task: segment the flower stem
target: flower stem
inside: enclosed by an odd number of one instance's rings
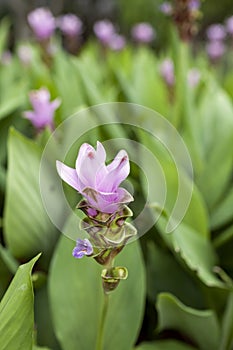
[[[97,337],[96,350],[103,350],[103,348],[104,332],[106,317],[108,309],[109,301],[109,295],[105,293],[104,294],[104,301],[101,318],[100,323],[99,331]]]

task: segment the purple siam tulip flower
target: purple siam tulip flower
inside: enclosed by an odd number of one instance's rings
[[[126,45],[126,41],[124,37],[123,36],[118,34],[114,34],[112,37],[110,42],[109,43],[109,47],[114,51],[118,51],[122,50],[125,46]]]
[[[155,37],[155,32],[152,26],[148,23],[146,23],[142,22],[135,25],[132,29],[131,33],[133,38],[136,42],[143,43],[150,43]]]
[[[32,105],[34,110],[32,111],[28,111],[24,112],[24,117],[30,120],[34,127],[39,130],[43,129],[47,126],[51,128],[52,130],[54,127],[54,122],[53,124],[54,114],[55,110],[59,107],[61,102],[58,98],[51,102],[50,101],[50,92],[45,88],[40,88],[42,89],[31,91],[29,94],[30,101]]]
[[[224,40],[226,36],[226,32],[224,26],[220,24],[214,24],[210,26],[209,26],[206,32],[207,38],[211,41],[220,41]]]
[[[193,68],[189,70],[187,78],[189,86],[191,87],[195,87],[199,84],[201,75],[199,70],[197,68]]]
[[[66,14],[66,15],[59,17],[56,22],[58,26],[64,35],[72,37],[75,36],[79,36],[82,32],[82,27],[83,25],[81,20],[76,15],[72,14]]]
[[[84,143],[80,148],[76,161],[76,165],[75,169],[69,167],[57,160],[57,170],[60,177],[67,183],[74,188],[84,196],[91,207],[103,213],[109,213],[109,214],[117,212],[122,205],[123,204],[133,201],[133,197],[123,188],[119,187],[120,183],[125,180],[129,173],[129,161],[127,153],[123,150],[118,153],[113,161],[109,165],[105,166],[106,157],[106,153],[103,145],[98,141],[96,151],[91,145]]]
[[[210,59],[210,60],[214,62],[219,60],[224,55],[225,51],[225,46],[223,42],[219,41],[210,41],[206,46],[206,50],[208,55]]]
[[[56,27],[55,19],[52,14],[50,10],[46,8],[41,7],[34,10],[28,14],[28,22],[38,40],[42,41],[43,40],[49,39],[52,35]]]
[[[81,258],[86,255],[88,256],[92,254],[93,252],[93,248],[89,240],[87,239],[81,240],[83,239],[78,239],[76,243],[76,245],[73,251],[72,255],[76,258]]]
[[[173,61],[169,58],[168,58],[164,60],[160,66],[160,73],[162,77],[168,86],[173,86],[175,82],[174,67]]]
[[[230,35],[231,36],[233,37],[233,16],[229,17],[226,21],[226,30]]]
[[[112,38],[116,33],[114,25],[108,20],[100,20],[102,21],[98,21],[94,24],[94,28],[93,29],[95,34],[98,39],[103,45],[107,45],[111,42]]]
[[[172,4],[170,2],[166,1],[164,1],[160,6],[159,8],[162,13],[168,16],[170,16],[172,14],[173,10]]]

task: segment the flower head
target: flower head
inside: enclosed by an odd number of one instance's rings
[[[159,8],[162,13],[168,16],[170,16],[172,13],[173,9],[172,4],[168,1],[164,1],[160,6]]]
[[[231,35],[229,36],[233,36],[233,16],[229,17],[226,21],[226,31]]]
[[[67,14],[63,16],[62,16],[57,19],[57,24],[59,28],[60,28],[64,35],[71,36],[77,36],[81,34],[83,25],[81,20],[76,15],[72,14]]]
[[[224,55],[225,51],[225,46],[223,42],[221,41],[210,41],[206,46],[206,50],[209,57],[211,61],[218,61]]]
[[[168,86],[173,86],[175,82],[174,67],[173,61],[169,58],[165,58],[167,59],[164,59],[160,66],[160,73],[162,77]]]
[[[30,65],[33,59],[33,52],[31,47],[27,45],[23,44],[19,46],[17,53],[20,60],[25,66]]]
[[[107,45],[111,42],[113,35],[117,34],[116,33],[114,25],[108,20],[100,20],[102,21],[97,21],[94,25],[93,29],[95,34],[98,39],[103,45]]]
[[[200,7],[201,3],[200,5],[200,0],[192,0],[190,1],[188,6],[191,11],[198,11]]]
[[[208,40],[213,41],[219,41],[224,40],[226,36],[226,32],[224,26],[220,24],[214,24],[210,26],[209,26],[206,32],[206,33]]]
[[[134,27],[133,27],[131,32],[132,34],[133,39],[137,42],[144,43],[150,43],[155,37],[155,32],[153,28],[149,23],[144,22],[136,24]]]
[[[56,27],[55,20],[50,10],[47,8],[39,7],[41,8],[37,8],[28,14],[28,22],[38,40],[42,40],[49,39],[52,35]]]
[[[38,90],[34,90],[29,93],[29,98],[32,106],[34,110],[32,111],[28,111],[24,112],[24,117],[30,120],[31,122],[35,127],[35,128],[39,130],[44,128],[47,126],[53,129],[53,124],[54,114],[55,110],[59,107],[61,102],[58,98],[51,102],[50,101],[50,93],[46,88],[42,87],[42,88]]]
[[[118,51],[122,50],[125,46],[126,42],[125,38],[123,36],[118,34],[114,34],[112,37],[110,42],[109,43],[109,47],[114,51]]]
[[[81,258],[86,255],[91,255],[93,252],[93,248],[89,240],[87,239],[78,239],[76,243],[76,245],[73,251],[72,255],[76,258]]]
[[[84,143],[80,148],[76,161],[76,165],[75,169],[69,167],[57,160],[57,170],[60,177],[84,196],[91,207],[103,213],[116,213],[123,204],[131,202],[134,198],[123,188],[119,187],[122,181],[124,181],[128,175],[130,169],[128,155],[124,150],[119,151],[113,161],[108,165],[105,164],[106,158],[106,153],[103,145],[98,141],[96,151],[91,145]]]

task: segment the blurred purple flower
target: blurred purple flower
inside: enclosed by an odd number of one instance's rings
[[[93,29],[96,36],[100,42],[104,45],[108,45],[111,41],[113,36],[116,34],[114,25],[108,20],[100,20],[102,21],[97,21],[94,25]]]
[[[149,23],[143,22],[135,25],[132,29],[131,33],[133,38],[136,42],[143,43],[150,43],[155,37],[155,31],[152,26]]]
[[[72,37],[73,36],[80,35],[82,32],[82,27],[83,25],[81,20],[80,19],[80,18],[73,14],[66,14],[66,15],[58,17],[56,21],[57,25],[60,29],[64,35],[70,36]]]
[[[109,165],[105,166],[106,157],[106,153],[103,145],[98,141],[96,151],[91,145],[84,143],[80,148],[76,161],[75,169],[69,167],[58,160],[56,164],[59,176],[67,183],[74,188],[84,196],[91,207],[103,213],[113,213],[117,211],[122,204],[133,201],[133,197],[123,188],[119,187],[120,183],[125,180],[129,173],[129,161],[127,153],[123,150],[120,151]]]
[[[200,1],[198,0],[191,0],[188,5],[188,6],[191,11],[195,11],[199,10],[200,6]]]
[[[19,46],[18,49],[17,53],[20,60],[23,64],[27,66],[28,65],[32,62],[33,58],[33,52],[31,47],[27,45],[23,44]]]
[[[112,50],[117,51],[118,51],[122,50],[125,46],[126,45],[126,41],[124,37],[123,36],[118,34],[114,34],[112,37],[110,43],[109,41],[109,46]]]
[[[188,75],[187,77],[188,83],[190,87],[194,87],[198,85],[200,80],[201,75],[199,70],[197,68],[193,68],[188,71]]]
[[[229,17],[226,21],[226,30],[232,37],[233,35],[233,16]]]
[[[224,55],[225,51],[225,46],[223,42],[221,41],[212,41],[208,43],[207,42],[206,49],[207,53],[211,61],[217,61]]]
[[[219,41],[224,40],[226,36],[226,32],[224,26],[220,24],[213,24],[208,27],[206,32],[207,36],[207,38],[211,41]]]
[[[34,110],[32,111],[25,111],[23,116],[27,119],[29,119],[36,129],[40,130],[45,128],[47,126],[51,128],[52,130],[54,127],[54,122],[53,124],[54,114],[55,110],[59,107],[61,102],[58,98],[51,102],[50,101],[50,93],[46,88],[42,87],[42,88],[38,90],[34,90],[29,93],[29,98],[32,106]]]
[[[167,1],[164,1],[160,6],[159,8],[162,13],[168,16],[172,14],[173,8],[171,3]]]
[[[78,239],[76,243],[76,245],[73,251],[72,255],[76,258],[81,258],[86,255],[91,255],[93,252],[93,248],[89,240],[87,239]]]
[[[38,40],[44,40],[49,39],[52,35],[56,27],[55,19],[52,14],[50,10],[47,8],[39,7],[41,8],[37,8],[28,14],[28,22]]]
[[[174,66],[173,61],[169,58],[165,59],[164,59],[160,66],[160,73],[162,77],[168,86],[173,86],[175,82],[174,70]]]

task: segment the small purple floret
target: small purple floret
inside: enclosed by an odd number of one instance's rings
[[[198,85],[200,81],[201,75],[200,71],[196,68],[193,68],[189,70],[187,78],[189,86],[193,88],[197,86]]]
[[[37,8],[28,14],[28,22],[38,40],[44,40],[49,39],[52,35],[56,27],[55,20],[55,19],[50,10],[47,8],[39,7],[41,8]]]
[[[112,37],[110,42],[109,43],[109,47],[114,51],[120,51],[125,47],[126,43],[126,41],[124,37],[123,36],[118,34],[114,34]]]
[[[210,41],[206,46],[206,50],[208,55],[210,59],[210,60],[214,61],[218,61],[224,55],[225,51],[225,46],[223,42],[219,41]]]
[[[91,255],[93,252],[93,248],[89,240],[87,239],[78,239],[76,243],[76,245],[74,249],[73,250],[72,254],[74,257],[79,259],[86,255],[87,256]]]
[[[226,21],[226,31],[227,31],[229,35],[233,37],[233,16],[229,17]]]
[[[134,27],[133,27],[131,32],[132,36],[132,37],[136,42],[143,43],[149,43],[153,41],[155,37],[155,31],[152,26],[148,23],[144,22],[136,24]]]
[[[160,66],[160,73],[162,77],[168,86],[173,86],[175,82],[174,67],[173,61],[169,58],[165,58],[167,59],[164,59]]]
[[[168,16],[170,16],[172,14],[173,10],[173,8],[170,2],[166,1],[164,1],[160,6],[159,8],[162,13]]]
[[[188,3],[190,4],[188,5],[190,10],[193,11],[198,11],[200,7],[200,5],[201,5],[199,0],[192,0]]]

